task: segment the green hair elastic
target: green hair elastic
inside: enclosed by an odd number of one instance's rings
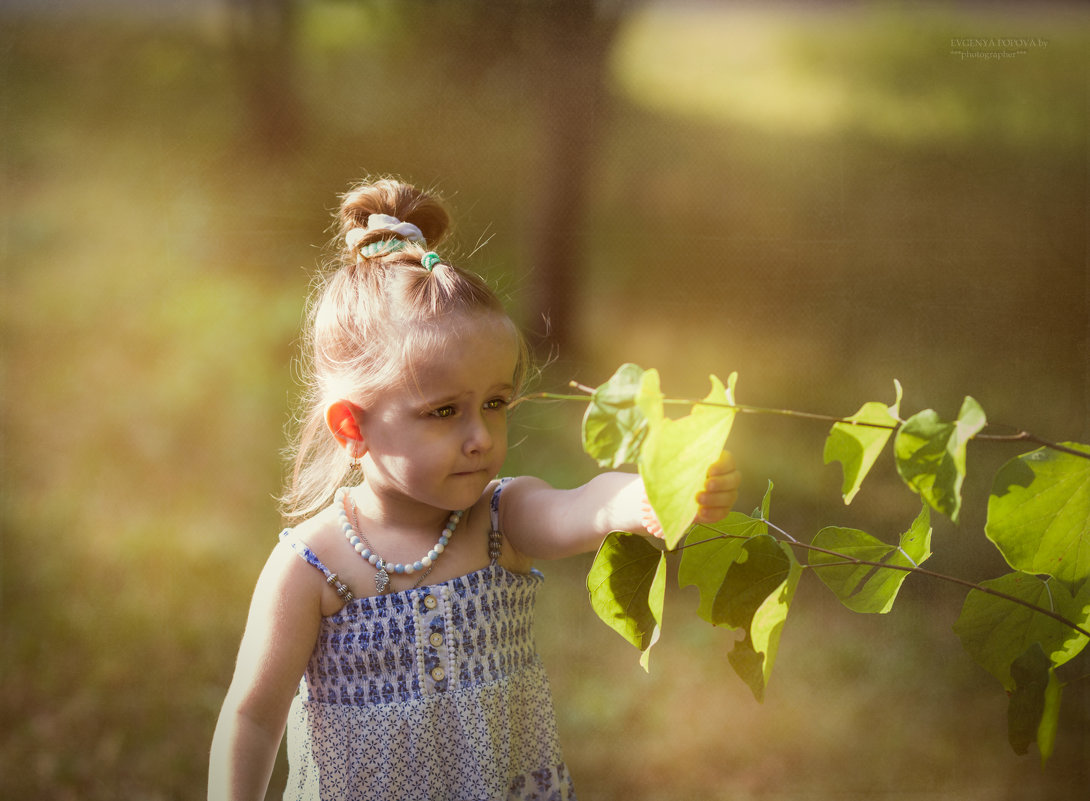
[[[421,257],[421,264],[427,271],[431,272],[437,264],[441,263],[442,260],[440,256],[434,252],[429,251]]]
[[[381,253],[392,253],[397,252],[405,248],[407,243],[405,240],[397,239],[389,239],[373,242],[358,249],[358,256],[369,258]]]

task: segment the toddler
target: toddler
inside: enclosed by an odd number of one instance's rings
[[[450,223],[439,198],[402,182],[386,179],[357,186],[341,198],[338,257],[314,291],[305,346],[308,364],[306,407],[294,448],[294,471],[282,503],[295,525],[282,533],[257,582],[233,678],[216,727],[210,762],[209,799],[263,799],[281,739],[287,729],[289,770],[285,800],[482,801],[496,799],[574,799],[573,784],[559,747],[549,687],[532,636],[535,595],[543,579],[532,562],[593,551],[610,531],[645,532],[643,486],[637,474],[603,473],[576,489],[559,490],[532,476],[496,480],[507,451],[507,408],[521,391],[528,365],[527,347],[496,296],[480,278],[436,254]],[[737,499],[738,475],[728,455],[710,469],[699,497],[701,523],[722,519]]]

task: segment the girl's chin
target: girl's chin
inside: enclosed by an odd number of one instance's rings
[[[471,505],[477,501],[492,478],[492,474],[484,470],[451,474],[453,495],[458,497],[466,506]]]

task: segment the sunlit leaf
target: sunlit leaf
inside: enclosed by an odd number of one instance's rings
[[[702,598],[702,617],[717,625],[745,629],[745,638],[736,643],[729,655],[730,664],[760,700],[775,661],[780,635],[802,570],[788,549],[771,536],[760,534],[740,542],[740,548],[728,544],[719,554],[720,566],[726,562],[726,573],[719,573],[717,582],[713,571],[707,570],[696,577]]]
[[[1060,621],[1015,602],[977,590],[970,590],[954,629],[972,658],[1000,681],[1008,691],[1014,690],[1011,664],[1034,643],[1039,643],[1044,654],[1053,666],[1062,665],[1080,652],[1087,645],[1087,637]],[[981,582],[981,586],[1013,597],[1058,614],[1075,623],[1081,623],[1079,616],[1085,617],[1084,599],[1073,599],[1061,583],[1017,571],[993,580]]]
[[[731,512],[727,517],[715,524],[697,526],[689,533],[678,571],[679,586],[696,586],[700,594],[699,616],[713,625],[727,625],[726,620],[715,615],[715,603],[729,569],[738,557],[747,538],[767,533],[768,527],[764,521],[738,512]]]
[[[646,671],[649,649],[659,639],[665,593],[665,555],[651,544],[646,538],[636,535],[613,532],[605,539],[594,560],[587,581],[592,608],[604,622],[644,653],[640,660]]]
[[[1052,677],[1050,662],[1038,642],[1034,642],[1010,664],[1010,672],[1013,684],[1008,707],[1008,739],[1013,750],[1019,754],[1025,754],[1036,739],[1044,715],[1046,694]]]
[[[985,414],[979,404],[971,397],[966,396],[956,421],[944,422],[933,409],[924,410],[907,420],[898,431],[894,445],[897,468],[905,483],[924,498],[933,508],[956,522],[961,509],[961,488],[965,477],[967,444],[986,424]]]
[[[919,566],[931,555],[930,546],[931,529],[929,508],[925,505],[907,532],[901,535],[899,546],[889,545],[864,532],[854,529],[827,526],[818,533],[811,544],[825,551],[810,551],[809,564],[815,568],[818,576],[834,593],[847,608],[860,613],[886,613],[891,609],[908,572],[898,568],[911,568]],[[862,564],[846,563],[845,557],[870,563]],[[877,568],[876,564],[891,566]]]
[[[751,689],[757,699],[761,700],[776,657],[780,635],[801,574],[801,568],[789,547],[769,536],[767,520],[773,486],[769,481],[761,506],[750,516],[733,512],[717,524],[696,526],[686,541],[678,576],[680,586],[696,586],[700,594],[699,616],[714,625],[746,630],[744,638],[736,643],[728,656],[730,664]]]
[[[763,656],[762,665],[762,691],[754,693],[759,701],[763,696],[763,687],[767,685],[777,656],[779,641],[802,571],[789,546],[781,545],[781,550],[788,559],[788,573],[779,586],[767,596],[755,613],[751,622],[747,640],[755,651]]]
[[[736,411],[726,406],[733,405],[733,391],[736,374],[729,376],[729,390],[715,376],[711,376],[712,389],[704,401],[715,405],[695,404],[689,416],[674,420],[662,416],[657,374],[646,371],[640,404],[648,421],[648,430],[641,452],[638,464],[651,505],[664,531],[664,538],[669,548],[676,547],[698,512],[697,494],[703,486],[708,468],[719,458],[730,432]]]
[[[768,480],[766,488],[766,491],[763,496],[759,515],[760,519],[767,521],[769,518],[771,494],[774,486],[772,481]],[[753,516],[757,516],[756,511]]]
[[[582,422],[583,447],[586,453],[597,460],[600,466],[614,468],[626,463],[635,463],[647,429],[647,420],[636,402],[641,390],[644,370],[635,364],[623,364],[609,380],[597,388],[592,395]]]
[[[853,423],[838,422],[834,424],[825,442],[824,464],[837,461],[842,462],[844,477],[842,491],[845,504],[849,504],[860,489],[861,484],[881,453],[897,425],[902,392],[901,384],[895,380],[896,399],[892,405],[888,406],[879,402],[869,402],[863,405],[857,413],[846,419]]]
[[[1014,458],[996,473],[989,502],[985,533],[996,545],[1013,569],[1051,575],[1075,592],[1085,584],[1090,574],[1090,460],[1048,448],[1043,448]],[[1076,443],[1063,443],[1068,447],[1090,454],[1090,446]]]
[[[656,423],[664,419],[664,396],[661,390],[659,372],[653,368],[645,371],[640,377],[640,384],[636,399],[637,404],[649,423]]]

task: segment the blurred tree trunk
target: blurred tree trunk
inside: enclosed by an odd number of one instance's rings
[[[594,153],[598,135],[605,118],[605,80],[610,49],[621,20],[625,4],[612,4],[613,11],[606,11],[594,0],[546,0],[536,8],[537,78],[540,82],[539,104],[541,145],[532,231],[529,323],[531,340],[540,357],[560,354],[566,359],[577,356],[576,314],[589,230],[589,191],[593,177]]]
[[[230,34],[236,74],[245,107],[243,136],[248,148],[255,147],[264,156],[281,157],[296,150],[301,142],[303,131],[302,105],[295,84],[295,38],[297,18],[296,0],[229,0]]]

